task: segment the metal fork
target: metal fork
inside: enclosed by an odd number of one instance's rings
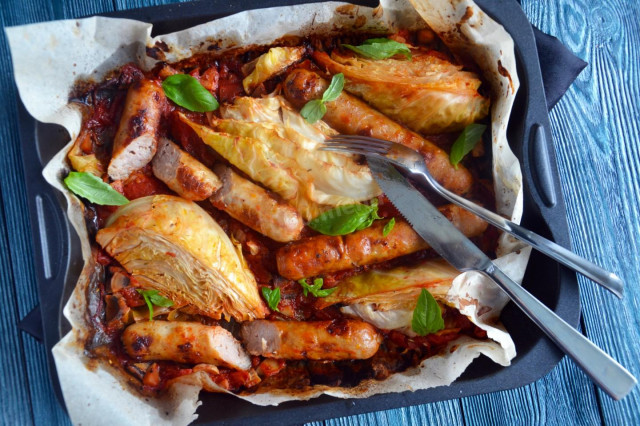
[[[432,177],[427,168],[423,156],[416,151],[400,144],[370,137],[353,135],[337,135],[326,141],[319,150],[358,154],[370,157],[383,159],[406,170],[419,177],[444,198],[468,210],[498,228],[529,244],[534,248],[564,265],[584,275],[615,294],[618,298],[622,298],[624,286],[622,281],[616,274],[609,272],[559,245],[472,202],[448,190],[441,185]]]

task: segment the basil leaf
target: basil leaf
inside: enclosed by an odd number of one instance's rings
[[[323,102],[328,102],[336,100],[340,95],[343,89],[344,85],[344,81],[345,79],[343,73],[338,73],[333,76],[330,84],[323,94],[322,99]]]
[[[409,60],[412,58],[410,49],[407,45],[387,38],[375,38],[366,40],[363,44],[356,46],[348,44],[342,44],[341,46],[349,49],[364,57],[378,60],[390,58],[398,54],[402,54]]]
[[[280,293],[280,287],[272,290],[267,287],[262,287],[261,290],[264,297],[267,302],[270,309],[274,311],[280,312],[278,308],[279,303],[281,298]]]
[[[377,199],[373,199],[370,205],[358,204],[339,206],[323,213],[308,223],[309,227],[325,235],[335,236],[348,234],[357,230],[361,230],[371,226],[373,220],[379,218],[377,211],[378,210]]]
[[[85,172],[70,172],[68,176],[63,180],[65,184],[73,193],[86,199],[93,203],[101,205],[112,205],[117,206],[127,204],[129,200],[95,175]]]
[[[213,95],[201,85],[199,81],[190,75],[182,74],[176,74],[168,77],[163,81],[162,85],[165,95],[175,103],[191,111],[200,112],[206,112],[216,110],[219,106],[219,104]]]
[[[149,310],[149,320],[152,321],[153,319],[153,305],[164,307],[168,307],[173,306],[174,302],[160,295],[158,291],[153,289],[149,290],[145,290],[137,289],[136,291],[143,296]]]
[[[313,286],[308,284],[305,279],[298,280],[298,282],[303,288],[303,293],[306,298],[309,292],[316,297],[326,297],[333,293],[337,288],[337,287],[332,288],[328,289],[322,289],[323,283],[323,278],[316,278],[313,282]]]
[[[482,136],[487,126],[482,124],[477,124],[473,123],[465,127],[465,128],[456,140],[452,146],[450,154],[450,162],[457,168],[458,163],[473,149],[478,141]]]
[[[306,121],[312,124],[321,119],[326,113],[327,109],[325,103],[336,100],[340,95],[343,89],[344,83],[344,75],[340,73],[334,75],[327,89],[325,90],[321,99],[317,99],[307,102],[301,110],[300,113]]]
[[[308,123],[312,124],[316,122],[322,118],[326,112],[326,106],[321,99],[317,99],[308,102],[301,110],[300,113],[302,116]]]
[[[384,237],[388,236],[394,227],[395,225],[395,218],[391,218],[391,220],[386,224],[385,225],[383,229],[383,235]]]
[[[434,333],[444,328],[444,322],[440,308],[438,304],[431,294],[427,290],[423,288],[419,297],[416,307],[413,312],[412,321],[412,330],[421,336]]]

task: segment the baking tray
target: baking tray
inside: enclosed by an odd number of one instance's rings
[[[239,424],[258,421],[262,424],[300,423],[445,400],[520,387],[537,380],[549,372],[562,359],[562,354],[523,313],[510,303],[504,310],[501,318],[514,339],[518,353],[509,368],[503,368],[484,357],[477,358],[460,378],[450,386],[419,391],[378,395],[365,399],[341,399],[325,396],[308,401],[284,403],[276,407],[259,407],[227,395],[203,393],[197,424]],[[59,402],[64,405],[50,348],[70,329],[62,314],[62,309],[72,290],[83,265],[79,240],[65,216],[66,203],[62,195],[47,184],[42,177],[42,167],[70,140],[67,132],[59,126],[37,122],[26,111],[19,101],[20,132],[34,251],[34,256],[43,326],[43,340],[47,348],[50,377]],[[537,51],[531,26],[519,5],[513,0],[476,0],[479,6],[494,19],[502,24],[515,40],[517,69],[521,85],[516,98],[508,129],[508,139],[522,166],[525,189],[523,225],[566,247],[570,247],[565,207],[558,175]],[[533,251],[523,285],[572,326],[577,326],[580,314],[579,293],[575,274],[551,260]],[[233,3],[217,0],[209,0],[109,13],[104,16],[128,18],[154,23],[153,35],[176,31],[254,7],[249,0]],[[260,3],[262,8],[309,2],[298,0],[268,0]],[[355,4],[377,6],[376,1],[356,0]]]

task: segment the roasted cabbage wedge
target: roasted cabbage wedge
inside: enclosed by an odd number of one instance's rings
[[[428,52],[417,50],[412,51],[412,60],[400,59],[372,60],[339,53],[334,50],[330,56],[324,52],[316,51],[313,56],[318,64],[332,74],[343,73],[345,77],[345,89],[353,94],[358,96],[386,115],[400,122],[415,131],[428,134],[459,131],[468,125],[486,117],[489,111],[490,100],[477,92],[482,82],[474,72],[462,71],[462,66],[453,64],[437,55]]]
[[[416,335],[411,326],[413,311],[422,288],[427,289],[441,306],[448,304],[446,297],[451,287],[452,281],[459,273],[456,269],[441,259],[426,261],[417,265],[397,267],[389,270],[373,270],[343,279],[338,284],[335,291],[327,297],[318,299],[315,306],[319,309],[338,303],[346,305],[340,308],[343,314],[359,318],[381,329],[400,331],[410,336]]]
[[[174,196],[157,195],[137,199],[118,209],[109,219],[104,228],[97,232],[96,241],[131,274],[142,288],[155,289],[178,305],[193,305],[204,314],[216,319],[225,317],[243,321],[264,317],[266,309],[259,295],[255,279],[242,257],[240,248],[235,246],[217,223],[197,204]]]
[[[259,57],[255,63],[255,67],[252,71],[243,81],[243,88],[248,95],[258,86],[262,83],[285,71],[289,67],[302,59],[306,48],[300,46],[295,47],[275,47],[271,48],[264,54]]]
[[[332,131],[324,124],[315,126],[308,123],[279,96],[267,98],[237,98],[233,105],[222,110],[222,119],[212,118],[209,127],[194,123],[181,115],[182,120],[190,126],[204,142],[253,179],[279,195],[297,209],[306,220],[313,219],[326,210],[336,206],[356,203],[371,199],[381,193],[366,166],[358,164],[352,156],[316,150]]]

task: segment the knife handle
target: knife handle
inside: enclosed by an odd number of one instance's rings
[[[527,243],[537,250],[564,265],[584,275],[615,294],[618,298],[622,298],[624,287],[622,280],[615,274],[608,271],[552,241],[545,238],[521,226],[506,219],[501,216],[450,191],[443,187],[429,175],[421,171],[420,174],[426,182],[445,198],[459,205],[500,229]]]
[[[637,383],[636,379],[622,366],[579,332],[563,320],[526,290],[512,280],[494,264],[490,263],[482,272],[496,282],[517,306],[543,330],[548,337],[584,371],[596,384],[615,400],[621,399],[629,393]]]

